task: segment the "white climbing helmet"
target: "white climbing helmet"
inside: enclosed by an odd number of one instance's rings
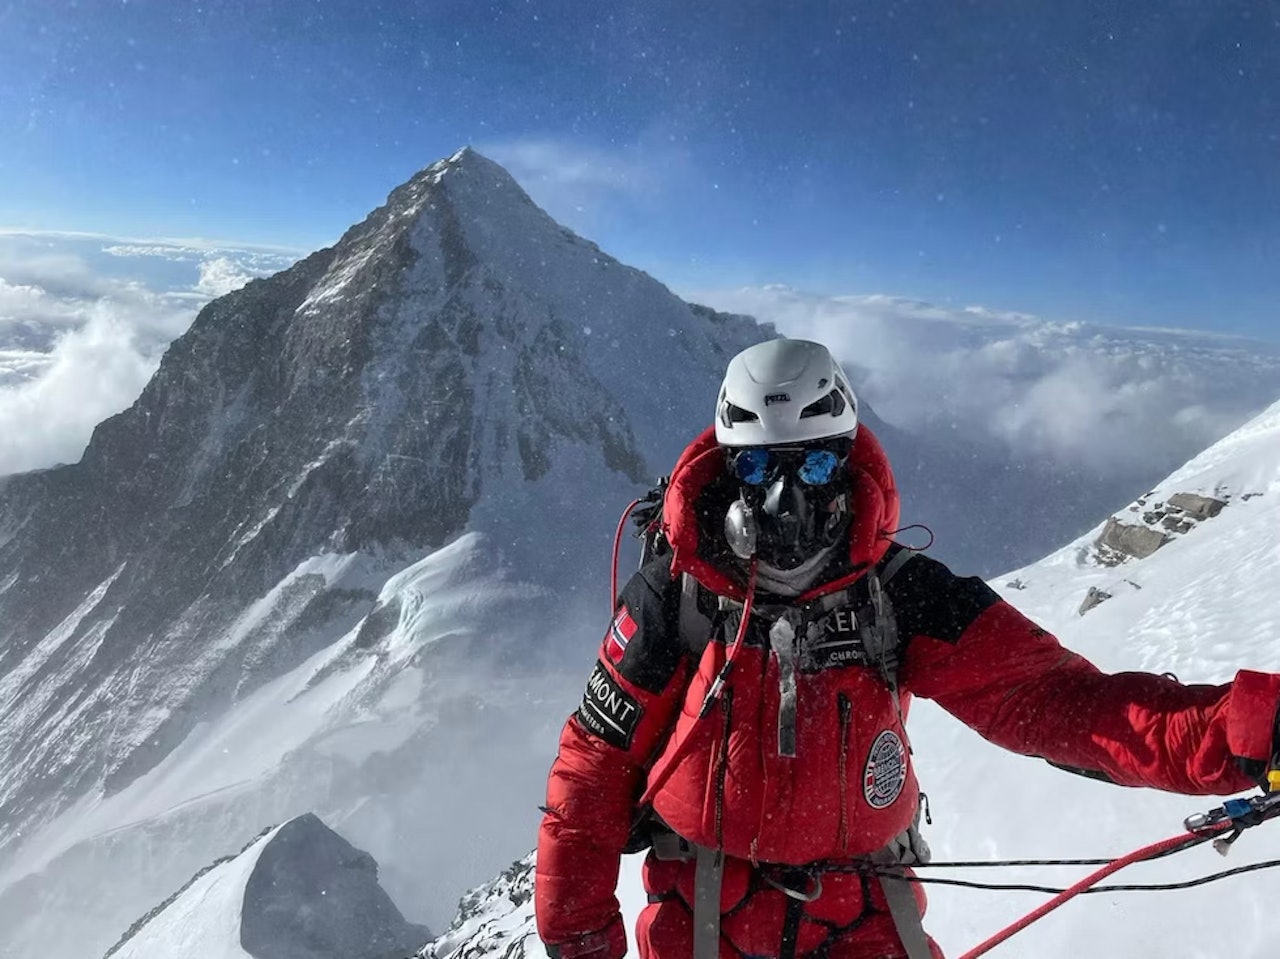
[[[856,398],[845,374],[823,344],[797,339],[776,339],[754,345],[734,356],[729,364],[717,400],[715,420],[716,441],[723,446],[773,446],[816,441],[841,436],[854,437],[858,423]]]

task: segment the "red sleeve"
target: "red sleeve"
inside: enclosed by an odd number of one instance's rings
[[[668,598],[658,594],[638,576],[626,588],[579,707],[562,728],[558,755],[549,774],[545,812],[539,833],[535,880],[535,907],[539,936],[549,945],[570,943],[619,924],[620,910],[615,893],[621,855],[628,838],[645,769],[666,736],[688,678],[689,666],[678,647],[678,635]]]
[[[1054,637],[1001,600],[982,611],[953,643],[922,635],[912,637],[902,679],[913,693],[931,699],[989,740],[1008,749],[1086,771],[1100,773],[1120,784],[1152,787],[1185,794],[1228,794],[1251,789],[1257,784],[1239,769],[1236,758],[1266,762],[1271,755],[1273,728],[1280,696],[1280,676],[1241,670],[1233,683],[1221,685],[1184,685],[1168,677],[1144,673],[1105,674],[1080,656],[1062,647]]]

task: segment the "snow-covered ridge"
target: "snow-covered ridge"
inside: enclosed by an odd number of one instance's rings
[[[1276,403],[1239,429],[1195,457],[1133,503],[1037,564],[1011,573],[995,581],[1020,608],[1039,610],[1056,621],[1064,616],[1073,597],[1077,610],[1091,590],[1105,595],[1108,599],[1142,590],[1152,576],[1189,574],[1209,582],[1240,565],[1225,554],[1197,574],[1184,563],[1188,554],[1211,550],[1224,553],[1227,542],[1243,550],[1241,558],[1274,548],[1274,527],[1268,526],[1265,518],[1276,510],[1280,492],[1280,403]],[[1076,596],[1063,595],[1068,583]]]
[[[154,959],[158,957],[200,956],[209,959],[277,959],[304,954],[310,959],[381,959],[417,948],[430,935],[426,928],[407,923],[378,884],[376,863],[325,826],[317,817],[307,814],[263,832],[238,854],[224,857],[197,872],[184,886],[133,925],[106,953],[103,959]]]

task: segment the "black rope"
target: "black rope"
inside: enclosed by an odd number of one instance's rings
[[[1051,866],[1100,866],[1109,864],[1119,857],[1090,859],[1042,859],[963,861],[937,861],[921,864],[913,864],[912,869],[935,868],[989,868]],[[1216,838],[1216,836],[1189,836],[1187,842],[1172,849],[1167,850],[1142,861],[1152,861],[1173,855]]]
[[[912,864],[912,869],[935,868],[984,868],[1007,867],[1056,866],[1076,866],[1105,865],[1115,860],[1111,859],[1045,859],[962,861],[944,861],[921,864]]]
[[[1235,876],[1280,866],[1280,860],[1268,860],[1223,871],[1183,882],[1148,884],[1120,884],[1097,886],[1082,890],[1080,894],[1089,894],[1119,892],[1167,891],[1194,888]],[[1064,888],[1026,884],[1007,884],[983,883],[937,877],[914,877],[893,873],[894,877],[903,881],[924,884],[942,885],[991,891],[1024,891],[1057,894],[1064,892]]]

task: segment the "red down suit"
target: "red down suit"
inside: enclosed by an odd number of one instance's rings
[[[567,956],[618,959],[627,949],[615,887],[639,798],[653,782],[652,809],[679,837],[726,854],[721,900],[721,959],[778,955],[787,897],[760,877],[785,866],[856,861],[884,847],[913,822],[919,799],[904,723],[912,695],[929,698],[996,745],[1125,784],[1191,794],[1230,794],[1255,787],[1238,760],[1265,763],[1271,755],[1280,676],[1241,670],[1230,685],[1189,685],[1145,672],[1106,675],[1007,604],[979,579],[959,577],[930,557],[916,556],[883,586],[894,611],[899,642],[898,697],[877,669],[843,653],[844,631],[865,615],[867,571],[883,570],[901,548],[890,541],[900,511],[892,473],[877,438],[863,425],[849,460],[851,521],[846,560],[812,592],[790,601],[760,595],[725,690],[704,719],[697,715],[728,654],[735,630],[721,628],[717,612],[745,599],[745,578],[727,553],[718,527],[734,495],[711,429],[694,441],[677,462],[664,503],[662,525],[673,552],[641,569],[624,588],[580,707],[564,726],[539,836],[535,904],[541,939]],[[824,874],[822,895],[806,905],[795,952],[830,959],[903,956],[879,886],[852,870]],[[636,928],[639,954],[647,959],[685,959],[692,955],[693,862],[660,860],[651,853],[643,871],[649,902]],[[840,601],[825,604],[818,643],[798,659],[789,688],[768,631],[781,603],[802,609],[834,594]],[[712,625],[710,638],[681,630],[681,596],[693,581]],[[792,715],[789,747],[780,735]]]

